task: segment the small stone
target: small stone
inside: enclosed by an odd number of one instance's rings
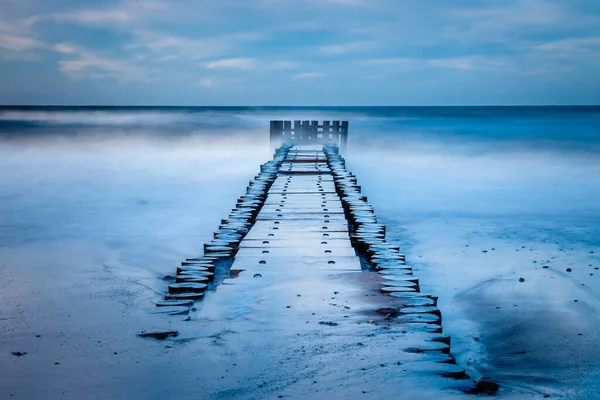
[[[483,377],[481,380],[476,383],[475,387],[474,387],[468,392],[475,393],[483,393],[492,394],[496,393],[499,389],[499,385],[496,383],[492,381],[487,377]]]
[[[525,281],[525,279],[521,277],[520,279],[519,277],[519,282],[521,282],[521,283]]]
[[[385,317],[394,317],[398,315],[398,310],[394,308],[383,308],[376,310],[376,313]]]
[[[567,272],[572,272],[572,269],[571,268],[567,268],[566,271]]]
[[[334,326],[338,326],[339,324],[334,322],[326,321],[320,321],[319,324],[321,325]]]
[[[172,330],[165,330],[163,331],[144,331],[138,334],[139,337],[148,338],[153,338],[159,340],[163,340],[169,337],[175,337],[178,335],[178,331]]]
[[[23,356],[27,354],[27,352],[24,352],[19,351],[15,352],[12,352],[13,355],[19,357]]]
[[[542,267],[545,269],[548,269],[550,267],[546,265]]]

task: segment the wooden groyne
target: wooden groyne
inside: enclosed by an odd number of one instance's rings
[[[222,220],[211,242],[205,244],[202,256],[185,259],[177,269],[175,281],[168,285],[168,294],[156,305],[166,307],[176,315],[186,315],[194,304],[225,281],[251,285],[259,279],[264,288],[277,281],[278,276],[288,272],[288,279],[344,273],[363,274],[371,288],[376,281],[378,293],[366,295],[379,297],[381,306],[375,312],[387,322],[403,325],[403,331],[418,332],[419,342],[411,341],[402,351],[427,355],[438,367],[430,369],[441,375],[463,379],[467,376],[450,353],[451,339],[443,334],[441,313],[437,305],[437,297],[422,292],[419,283],[400,248],[386,240],[386,227],[379,223],[373,208],[359,186],[356,176],[347,170],[339,149],[346,146],[348,127],[347,121],[329,123],[271,121],[271,138],[276,144],[273,160],[262,165],[259,173],[250,182],[245,194],[239,198],[228,217]],[[305,286],[310,293],[310,280]],[[338,323],[320,321],[324,325]]]

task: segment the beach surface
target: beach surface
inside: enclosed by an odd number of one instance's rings
[[[209,398],[465,398],[465,382],[436,376],[412,353],[406,352],[412,337],[376,319],[372,312],[384,304],[367,272],[360,275],[326,275],[307,285],[272,285],[258,292],[222,285],[199,304],[190,321],[158,312],[154,304],[167,292],[165,279],[183,259],[197,255],[263,163],[271,158],[268,137],[268,119],[342,119],[351,121],[346,161],[387,230],[387,239],[399,245],[418,276],[422,290],[438,296],[445,334],[452,336],[452,354],[474,380],[487,375],[500,384],[499,399],[544,398],[593,399],[600,396],[598,349],[600,342],[600,138],[599,109],[214,109],[4,109],[0,110],[0,281],[3,285],[0,307],[0,399]],[[139,331],[158,328],[179,330],[178,337],[161,341],[137,337]],[[318,323],[339,320],[337,327]],[[323,298],[331,287],[331,298]]]

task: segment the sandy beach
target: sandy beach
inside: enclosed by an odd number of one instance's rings
[[[143,399],[217,398],[425,398],[456,399],[468,397],[463,391],[471,382],[438,377],[414,354],[404,351],[416,337],[382,320],[370,325],[374,310],[385,305],[368,273],[315,276],[310,284],[299,285],[291,272],[282,273],[279,283],[253,289],[223,284],[198,305],[190,321],[160,313],[153,303],[165,295],[166,280],[183,258],[197,256],[263,162],[271,158],[266,133],[252,125],[262,118],[250,113],[248,130],[229,129],[225,135],[207,131],[170,138],[118,134],[108,138],[92,135],[87,139],[46,135],[25,141],[4,140],[0,152],[0,167],[5,171],[0,182],[0,281],[4,283],[0,308],[0,398]],[[545,398],[594,399],[600,392],[595,376],[598,369],[600,255],[598,209],[600,167],[591,148],[559,153],[555,144],[529,150],[508,140],[490,141],[461,137],[443,141],[434,136],[391,133],[375,129],[381,121],[356,114],[358,122],[351,132],[347,160],[382,222],[387,226],[389,240],[399,245],[418,276],[423,290],[438,296],[445,334],[452,336],[452,353],[473,379],[488,376],[501,385],[497,398],[516,399]],[[179,337],[162,341],[140,338],[135,334],[154,327],[179,330]],[[323,325],[320,321],[339,321],[337,326]]]

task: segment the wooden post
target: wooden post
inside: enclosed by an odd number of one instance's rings
[[[341,134],[340,152],[343,153],[347,152],[346,151],[347,145],[348,127],[349,125],[348,121],[342,121]]]

